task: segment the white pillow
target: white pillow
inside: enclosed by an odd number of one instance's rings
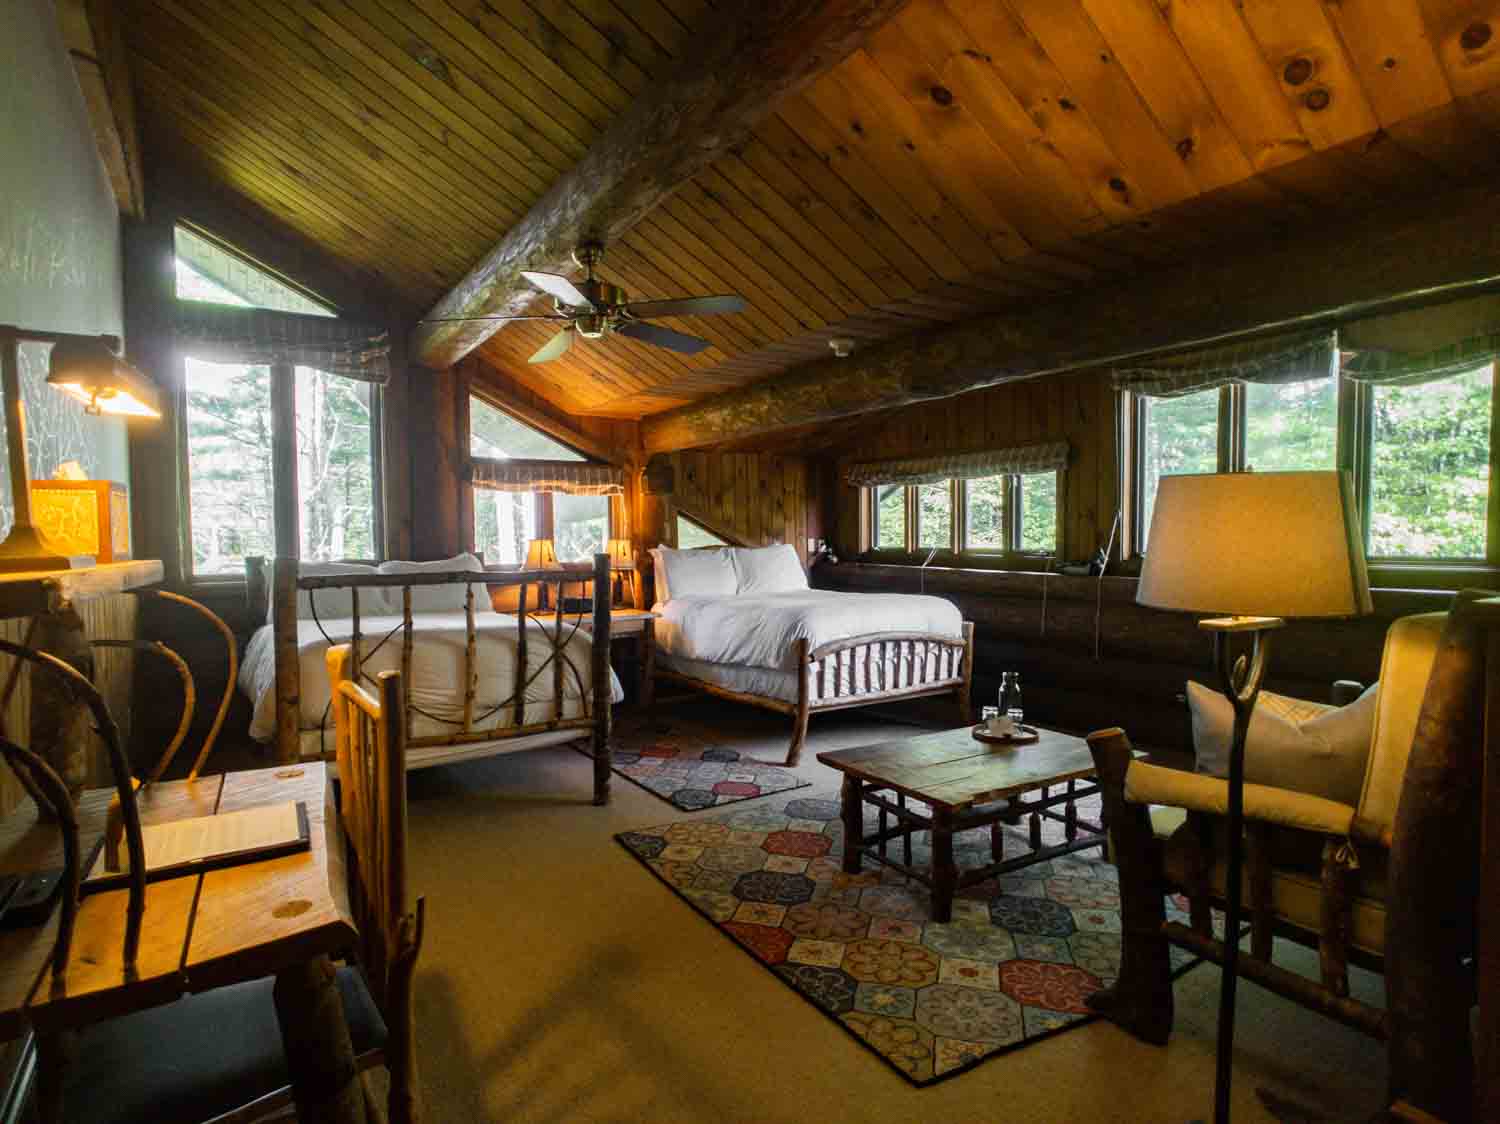
[[[323,621],[348,618],[352,617],[353,595],[347,586],[314,590],[299,590],[297,600],[297,614],[299,619],[312,619],[316,608],[316,618]],[[298,569],[299,577],[315,577],[349,575],[374,575],[377,571],[375,566],[352,563],[330,563],[300,562]],[[386,591],[378,588],[367,588],[360,591],[361,616],[379,615],[386,611]]]
[[[655,549],[657,599],[661,601],[693,596],[734,596],[737,592],[737,581],[730,548],[721,547],[678,550],[663,546]]]
[[[467,585],[455,584],[412,586],[412,607],[414,613],[435,612],[463,612],[465,608]],[[384,574],[418,574],[440,572],[484,572],[483,562],[473,554],[464,553],[451,558],[425,562],[395,560],[382,563],[377,569]],[[400,587],[389,587],[386,591],[390,599],[391,613],[402,612],[403,594]],[[490,600],[484,586],[476,586],[475,591],[476,612],[490,608]]]
[[[739,594],[761,594],[800,591],[809,589],[807,577],[794,548],[787,543],[763,548],[731,548]]]
[[[1376,706],[1377,683],[1366,689],[1356,700],[1341,708],[1264,692],[1259,695],[1246,740],[1245,781],[1273,786],[1358,806],[1370,749]],[[1187,687],[1198,772],[1227,777],[1233,721],[1232,705],[1221,692],[1189,680]]]

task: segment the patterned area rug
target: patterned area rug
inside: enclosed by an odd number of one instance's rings
[[[738,748],[691,723],[659,719],[624,721],[617,727],[612,740],[613,770],[617,773],[681,809],[693,811],[806,787],[811,783],[785,769],[751,759],[749,750]]]
[[[836,793],[782,797],[727,814],[622,833],[616,839],[725,934],[913,1083],[921,1087],[955,1075],[980,1062],[1092,1018],[1083,999],[1112,981],[1119,968],[1121,919],[1116,871],[1090,851],[1040,863],[960,892],[951,924],[932,923],[926,886],[866,860],[864,873],[849,876],[840,870],[842,827]],[[955,836],[955,855],[961,870],[989,863],[988,830],[980,829]],[[1029,846],[1023,826],[1006,830],[1007,855],[1023,855]],[[930,857],[925,833],[914,840],[913,857],[919,864]],[[1061,842],[1061,824],[1044,824],[1043,843]],[[1193,960],[1174,948],[1174,967],[1188,966]],[[1096,805],[1079,802],[1087,820],[1098,815]],[[1169,914],[1183,919],[1177,902],[1168,901]]]

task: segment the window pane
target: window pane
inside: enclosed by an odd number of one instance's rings
[[[311,368],[296,367],[296,416],[300,537],[300,558],[304,561],[378,558],[380,549],[375,540],[375,501],[371,406],[372,384],[333,375]]]
[[[268,367],[210,363],[186,358],[187,446],[193,573],[243,575],[246,556],[272,557],[275,553],[272,501],[270,376]]]
[[[1377,387],[1373,389],[1370,555],[1388,557],[1483,559],[1486,553],[1486,515],[1488,498],[1492,371],[1488,366],[1453,378],[1411,387]]]
[[[180,299],[330,317],[335,315],[332,310],[314,301],[270,273],[186,228],[178,227],[175,231],[175,294]]]
[[[536,498],[534,494],[501,492],[475,488],[473,492],[475,508],[475,545],[488,564],[519,565],[526,560],[529,542],[536,537]]]
[[[1330,470],[1336,466],[1338,414],[1336,379],[1327,378],[1280,385],[1245,384],[1246,421],[1246,467],[1264,471]]]
[[[1165,475],[1216,472],[1218,468],[1218,419],[1219,391],[1215,389],[1171,399],[1145,398],[1140,439],[1139,462],[1142,485],[1142,506],[1138,544],[1144,549],[1160,478]]]
[[[1028,552],[1055,553],[1058,504],[1058,475],[1056,471],[1020,476],[1018,492],[1021,510],[1020,550]]]
[[[536,459],[581,462],[587,458],[477,397],[470,396],[470,453],[474,456],[503,459]]]
[[[882,485],[875,489],[876,516],[875,521],[875,547],[879,549],[906,549],[906,487],[902,485]]]
[[[689,549],[729,545],[725,541],[697,523],[679,514],[676,521],[676,537],[678,549]]]
[[[594,554],[605,551],[608,537],[608,519],[609,501],[607,496],[575,496],[554,492],[554,550],[559,561],[591,561]]]
[[[966,481],[966,514],[965,549],[1001,550],[1007,546],[1004,504],[1004,476],[981,478]]]
[[[918,545],[923,548],[937,547],[951,550],[952,544],[953,508],[951,483],[944,481],[936,483],[925,484],[917,486],[918,512]]]

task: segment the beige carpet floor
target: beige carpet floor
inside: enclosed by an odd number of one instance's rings
[[[1185,1122],[1210,1116],[1218,969],[1201,965],[1177,983],[1177,1030],[1167,1048],[1148,1047],[1102,1021],[1029,1046],[930,1089],[914,1089],[718,932],[611,839],[616,831],[703,815],[682,812],[617,776],[609,807],[590,807],[590,761],[563,747],[424,771],[410,777],[411,882],[427,899],[427,935],[417,980],[417,1041],[429,1121],[546,1122],[626,1121],[793,1122],[1060,1121]],[[1283,1120],[1364,1121],[1380,1107],[1386,1065],[1377,1044],[1247,984],[1240,985],[1234,1119],[1245,1123],[1276,1120],[1256,1095],[1259,1087],[1310,1111]],[[836,788],[839,775],[815,762],[816,751],[898,737],[903,729],[857,713],[816,721],[803,772],[820,791]],[[724,729],[726,744],[784,753],[787,724],[769,714],[711,701],[678,705]],[[1360,973],[1352,986],[1361,998],[1380,995],[1379,979]],[[1288,945],[1286,962],[1313,973],[1316,957]]]

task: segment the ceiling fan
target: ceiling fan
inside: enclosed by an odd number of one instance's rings
[[[594,269],[605,253],[601,244],[594,242],[582,244],[573,254],[574,261],[587,272],[584,280],[578,284],[560,275],[523,270],[520,276],[553,299],[554,313],[538,315],[462,317],[437,319],[429,322],[445,322],[449,320],[552,321],[563,323],[562,330],[527,359],[532,365],[556,360],[570,351],[576,338],[601,339],[616,334],[686,354],[695,354],[711,346],[710,341],[648,322],[655,317],[729,314],[743,311],[748,304],[740,295],[722,295],[630,302],[624,288],[596,279]]]

